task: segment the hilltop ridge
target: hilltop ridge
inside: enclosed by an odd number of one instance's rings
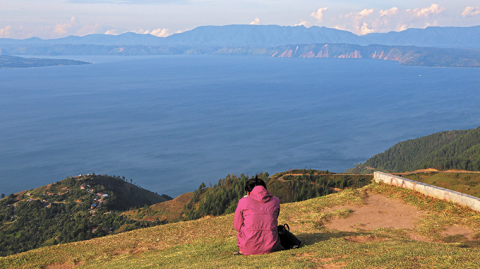
[[[434,168],[440,170],[458,169],[472,171],[480,171],[480,127],[474,129],[464,130],[443,131],[422,137],[401,142],[398,143],[387,150],[368,159],[365,163],[357,165],[357,169],[349,170],[358,172],[363,170],[368,172],[372,170],[377,170],[391,172],[395,173],[420,169]]]
[[[480,228],[477,224],[480,217],[480,213],[449,203],[421,195],[412,191],[382,184],[373,184],[357,190],[350,190],[304,201],[282,205],[279,223],[289,223],[292,231],[306,243],[305,247],[299,249],[249,257],[238,257],[231,255],[236,250],[235,233],[232,226],[233,214],[216,217],[207,217],[197,220],[168,224],[86,241],[46,247],[7,257],[0,258],[0,267],[5,268],[94,268],[166,268],[170,267],[195,268],[243,267],[248,261],[249,267],[266,268],[315,268],[322,267],[333,268],[350,267],[354,268],[389,267],[403,268],[422,267],[480,267],[478,257]],[[375,221],[373,227],[368,224],[371,220],[362,213],[363,218],[357,218],[360,212],[377,212],[375,217],[393,220],[400,218],[396,209],[408,210],[415,216],[409,216],[409,221],[389,226],[388,222]]]
[[[75,177],[69,177],[61,181],[37,188],[9,195],[0,201],[0,257],[40,247],[89,239],[140,228],[154,226],[162,222],[140,222],[119,215],[118,211],[123,211],[128,209],[156,203],[173,199],[171,197],[154,193],[140,188],[117,177],[95,174]]]

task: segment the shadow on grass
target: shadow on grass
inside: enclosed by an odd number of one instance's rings
[[[307,234],[303,234],[298,236],[298,237],[305,245],[309,245],[324,241],[330,240],[331,239],[348,237],[353,236],[368,236],[373,234],[366,232],[343,232],[345,231],[334,232],[324,231],[326,232]]]
[[[462,235],[454,235],[452,236],[448,236],[444,237],[441,241],[445,243],[450,243],[450,244],[454,243],[455,244],[456,242],[456,246],[462,248],[480,248],[480,240],[469,240],[465,237]]]

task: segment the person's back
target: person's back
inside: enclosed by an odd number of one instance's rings
[[[264,186],[264,182],[260,180],[262,184],[256,184],[249,192],[247,186],[246,188],[248,195],[240,200],[236,209],[234,227],[239,232],[237,236],[237,244],[241,253],[245,255],[252,255],[268,253],[282,249],[278,235],[278,217],[280,210],[280,203],[279,199],[268,192]]]

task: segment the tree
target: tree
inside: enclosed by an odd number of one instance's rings
[[[5,196],[5,194],[3,192],[0,197],[3,199]]]

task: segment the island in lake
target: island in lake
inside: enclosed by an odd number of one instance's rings
[[[64,59],[48,59],[30,58],[26,58],[14,56],[0,55],[0,68],[19,68],[36,67],[53,66],[74,65],[78,65],[89,64],[88,62],[72,60]]]

